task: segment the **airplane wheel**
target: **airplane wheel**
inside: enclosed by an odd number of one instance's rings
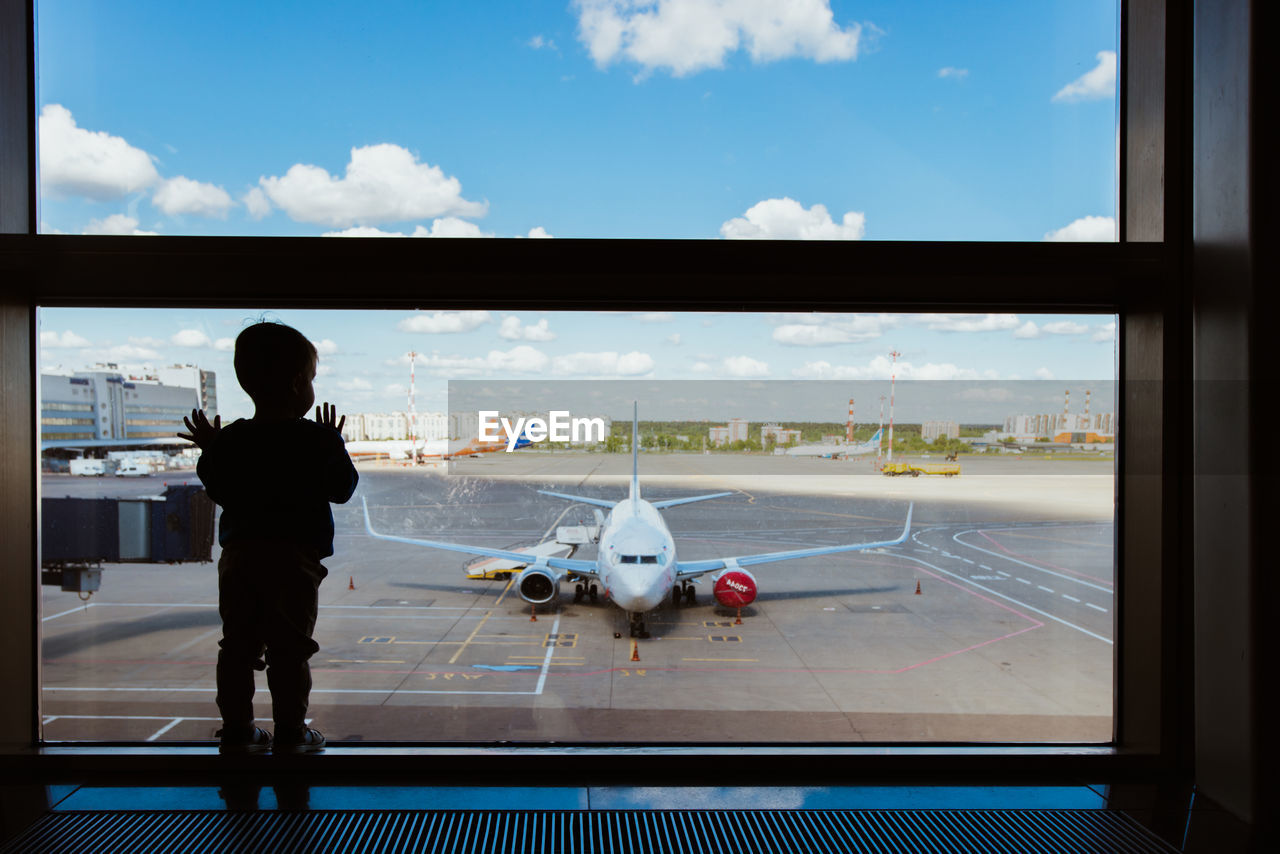
[[[673,587],[672,594],[672,606],[679,606],[681,602],[683,591],[680,587]]]
[[[592,582],[588,589],[588,595],[592,603],[596,603],[598,600],[598,586]]]
[[[685,597],[688,604],[692,605],[696,604],[696,590],[691,584],[685,588]]]
[[[575,585],[573,602],[576,604],[582,600],[584,595],[584,585],[579,583]]]

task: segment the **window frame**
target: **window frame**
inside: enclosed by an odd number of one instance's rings
[[[2,572],[8,595],[0,604],[0,687],[11,700],[0,708],[0,764],[20,760],[43,772],[74,767],[86,754],[117,768],[198,769],[211,758],[173,748],[52,747],[40,745],[38,527],[37,305],[418,308],[820,311],[1116,312],[1120,319],[1121,440],[1117,462],[1117,642],[1115,648],[1115,742],[1109,749],[906,745],[878,757],[856,748],[682,745],[678,748],[437,747],[368,749],[359,756],[323,756],[326,767],[408,771],[422,754],[472,755],[475,779],[540,768],[549,752],[561,757],[554,772],[572,780],[628,769],[631,779],[721,780],[729,768],[747,783],[847,778],[853,771],[814,769],[814,754],[858,756],[857,772],[1035,770],[1065,773],[1170,768],[1186,760],[1190,692],[1187,614],[1188,491],[1176,450],[1186,447],[1181,377],[1189,376],[1182,257],[1186,250],[1185,158],[1181,146],[1188,33],[1185,12],[1154,0],[1121,0],[1119,92],[1120,244],[1060,244],[879,242],[833,243],[624,240],[378,241],[313,238],[95,237],[36,234],[34,8],[30,0],[0,2],[0,46],[9,63],[0,94],[0,283],[0,479],[0,539],[7,543]],[[794,296],[797,278],[806,285],[806,296]],[[707,755],[718,759],[714,773],[704,768]]]

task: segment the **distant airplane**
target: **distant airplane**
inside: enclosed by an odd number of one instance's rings
[[[408,460],[412,458],[415,444],[418,449],[418,458],[447,460],[457,457],[466,457],[506,450],[506,438],[499,441],[482,443],[477,438],[467,441],[442,439],[413,441],[407,440],[358,440],[346,442],[346,450],[353,460],[383,459]],[[514,445],[514,449],[518,450],[533,444],[523,432]]]
[[[755,600],[758,589],[756,579],[745,567],[759,564],[899,545],[907,540],[913,508],[910,504],[901,536],[889,541],[819,547],[732,557],[678,561],[673,537],[659,511],[670,507],[728,496],[730,492],[651,502],[641,499],[638,469],[638,412],[634,415],[632,440],[633,470],[628,499],[614,501],[542,491],[545,495],[609,509],[606,518],[599,514],[598,553],[594,561],[378,534],[372,527],[367,504],[363,499],[366,529],[371,537],[394,542],[502,559],[524,567],[515,584],[520,597],[533,605],[546,604],[558,598],[561,580],[575,581],[575,602],[587,595],[594,601],[598,596],[597,581],[607,597],[629,614],[631,637],[648,638],[643,617],[670,594],[674,603],[695,603],[694,580],[711,572],[712,593],[719,605],[740,609]]]
[[[792,456],[819,456],[825,458],[832,458],[852,456],[860,456],[879,452],[881,448],[881,439],[884,428],[879,428],[874,435],[864,442],[855,444],[815,444],[786,448],[785,453]]]

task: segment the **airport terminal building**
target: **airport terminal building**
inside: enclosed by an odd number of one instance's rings
[[[217,414],[215,373],[190,366],[177,366],[159,371],[123,372],[113,367],[101,366],[67,375],[43,373],[40,378],[41,416],[40,437],[42,442],[149,439],[170,437],[186,429],[182,421],[195,408],[203,408],[211,419]]]

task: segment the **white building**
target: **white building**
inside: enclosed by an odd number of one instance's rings
[[[110,440],[169,438],[187,430],[183,420],[196,408],[203,408],[211,421],[217,416],[215,395],[212,407],[206,406],[198,386],[169,385],[156,379],[128,379],[118,371],[94,369],[69,375],[41,374],[41,441]],[[214,388],[212,372],[200,372],[208,375],[207,388]]]
[[[800,442],[802,434],[802,430],[784,428],[775,423],[769,423],[761,427],[761,445],[763,446],[769,438],[772,438],[776,445],[781,447]]]
[[[959,438],[959,423],[948,421],[925,421],[922,425],[922,440],[933,442],[939,438]]]
[[[344,438],[350,441],[373,441],[406,440],[412,438],[429,441],[446,438],[449,420],[445,414],[433,412],[417,413],[414,422],[417,427],[411,432],[409,415],[405,412],[385,413],[357,413],[347,415],[343,431]]]

